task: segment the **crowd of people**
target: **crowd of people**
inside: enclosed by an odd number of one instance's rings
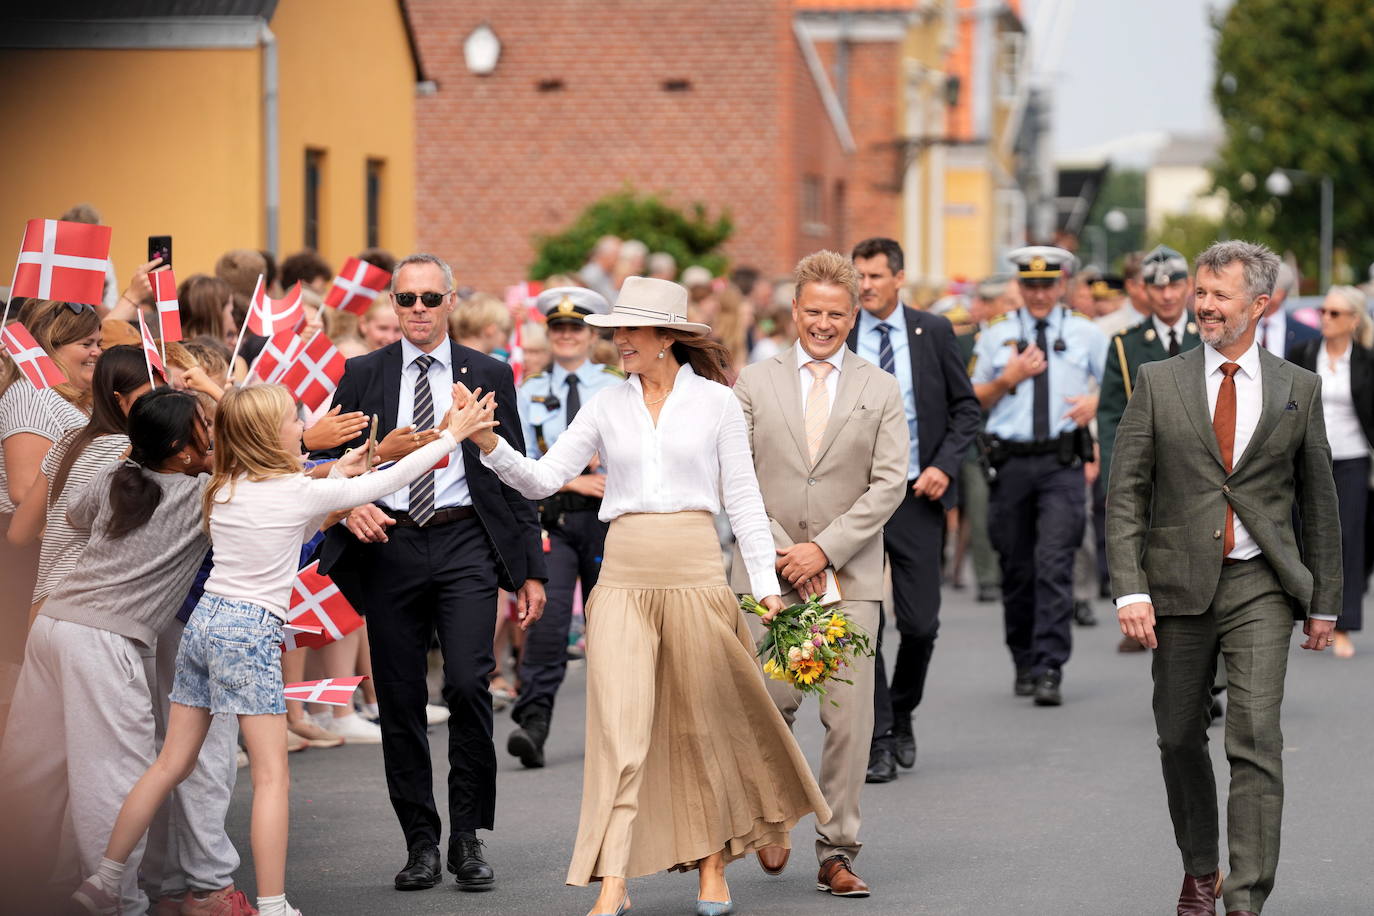
[[[447,868],[464,891],[496,885],[478,833],[495,825],[494,713],[509,705],[515,725],[506,752],[538,769],[570,658],[587,658],[587,735],[581,819],[567,883],[601,885],[592,914],[627,912],[628,879],[671,868],[699,871],[698,914],[732,913],[725,865],[751,852],[771,875],[787,868],[792,826],[815,814],[819,888],[844,898],[870,895],[858,871],[861,787],[891,782],[917,763],[916,719],[938,635],[942,585],[961,590],[969,566],[978,602],[1002,604],[1014,695],[1060,706],[1075,626],[1096,625],[1095,602],[1115,600],[1125,652],[1155,649],[1156,709],[1167,786],[1187,875],[1179,912],[1211,912],[1222,890],[1201,712],[1221,716],[1263,726],[1246,758],[1257,774],[1242,790],[1274,794],[1277,725],[1256,708],[1259,683],[1282,692],[1281,659],[1239,666],[1229,652],[1249,612],[1267,602],[1308,614],[1308,647],[1353,656],[1371,557],[1370,457],[1374,434],[1374,337],[1366,291],[1347,285],[1328,290],[1314,328],[1284,307],[1297,274],[1258,246],[1208,249],[1195,265],[1166,246],[1126,256],[1120,276],[1080,269],[1070,251],[1038,245],[1011,253],[1011,272],[930,296],[907,287],[901,245],[883,237],[808,256],[784,279],[741,265],[724,276],[606,236],[580,271],[545,278],[538,295],[497,295],[460,286],[443,259],[368,249],[357,257],[391,274],[390,286],[358,315],[324,305],[336,270],[318,254],[234,249],[177,285],[182,341],[164,343],[165,378],[147,363],[138,321],[158,328],[149,261],[94,303],[15,299],[8,307],[67,378],[40,391],[5,357],[0,376],[0,518],[5,526],[0,788],[25,838],[0,858],[33,913],[67,896],[91,913],[286,914],[288,752],[379,743],[406,853],[396,890],[435,887]],[[790,734],[802,694],[761,674],[752,649],[775,612],[832,588],[879,648],[819,710],[827,729],[818,781]],[[259,281],[274,300],[299,283],[305,309],[298,336],[325,335],[349,361],[330,400],[313,411],[248,373],[267,341],[244,330]],[[1226,506],[1184,493],[1175,512],[1152,487],[1183,478],[1149,444],[1162,438],[1163,365],[1200,366],[1209,359],[1192,424],[1214,437]],[[315,559],[367,623],[322,648],[282,651],[293,579]],[[1234,821],[1227,907],[1257,914],[1272,885],[1278,827],[1257,813]],[[239,857],[223,828],[238,766],[252,772],[256,907],[234,884]],[[284,683],[365,675],[354,702],[326,707],[285,699]],[[448,846],[433,791],[429,730],[447,722]],[[1214,539],[1218,572],[1192,564],[1168,538]],[[1250,443],[1263,432],[1273,468],[1253,484]],[[747,623],[738,606],[751,593],[770,613]],[[1267,556],[1265,590],[1238,577]]]

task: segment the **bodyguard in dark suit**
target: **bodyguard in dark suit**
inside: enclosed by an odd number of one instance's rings
[[[1225,662],[1230,695],[1225,741],[1231,776],[1227,823],[1231,870],[1224,884],[1225,910],[1233,916],[1258,915],[1272,890],[1278,862],[1283,791],[1280,710],[1294,618],[1306,616],[1304,649],[1328,648],[1342,593],[1337,503],[1318,377],[1259,348],[1254,332],[1274,284],[1279,259],[1265,247],[1231,240],[1215,244],[1198,258],[1195,308],[1204,346],[1164,361],[1144,365],[1119,429],[1108,494],[1108,552],[1122,632],[1154,648],[1154,711],[1169,807],[1186,875],[1176,911],[1182,916],[1214,914],[1220,884],[1217,794],[1207,738],[1210,696],[1219,650]],[[1295,499],[1302,522],[1299,537],[1292,522]]]
[[[1286,296],[1298,290],[1298,277],[1292,268],[1283,262],[1280,266],[1273,295],[1264,315],[1258,323],[1256,338],[1261,347],[1280,357],[1291,361],[1299,347],[1311,341],[1320,339],[1321,335],[1318,330],[1302,322],[1294,320],[1285,310]]]
[[[884,543],[891,569],[895,623],[901,638],[889,687],[881,652],[876,659],[874,736],[867,782],[887,782],[896,778],[896,764],[912,768],[917,754],[911,718],[921,699],[939,623],[941,563],[945,511],[955,505],[957,493],[953,483],[982,418],[951,324],[945,318],[902,306],[897,296],[904,278],[902,248],[892,239],[872,238],[859,243],[851,254],[861,277],[861,314],[847,341],[853,352],[897,377],[905,406],[909,437],[908,484],[904,499],[884,529]],[[881,647],[884,626],[880,617],[878,640]]]
[[[444,700],[450,709],[448,790],[450,825],[448,864],[462,890],[485,890],[494,884],[492,869],[483,859],[477,829],[493,829],[496,767],[488,676],[494,665],[492,646],[498,587],[517,593],[524,627],[539,619],[544,603],[544,561],[535,505],[504,485],[481,462],[475,445],[463,442],[460,462],[451,460],[408,487],[350,513],[347,524],[332,527],[321,548],[321,567],[367,615],[388,790],[409,849],[408,862],[394,881],[399,891],[432,887],[441,880],[438,846],[442,825],[433,796],[430,750],[426,733],[427,651],[436,632],[444,658]],[[348,362],[333,404],[379,417],[379,436],[413,425],[412,441],[421,441],[449,408],[452,381],[498,395],[498,432],[522,452],[524,447],[511,370],[505,364],[447,340],[448,316],[456,304],[451,269],[436,257],[417,254],[400,262],[393,276],[392,297],[404,335],[400,341]],[[346,447],[363,447],[362,435]]]

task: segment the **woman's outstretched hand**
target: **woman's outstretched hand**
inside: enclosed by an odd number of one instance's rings
[[[495,404],[494,393],[483,395],[480,388],[470,392],[461,382],[453,385],[453,406],[448,414],[447,427],[456,440],[470,439],[486,454],[497,446],[497,437],[493,430],[500,424],[494,417]]]
[[[771,595],[758,602],[768,610],[761,618],[765,625],[770,624],[777,615],[784,607],[781,597],[776,595]]]

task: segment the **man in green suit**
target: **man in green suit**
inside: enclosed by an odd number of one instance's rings
[[[1108,554],[1122,632],[1155,649],[1153,705],[1169,807],[1186,875],[1176,911],[1182,916],[1213,914],[1220,895],[1230,916],[1257,916],[1272,890],[1278,861],[1283,790],[1280,709],[1294,618],[1305,618],[1303,648],[1320,651],[1330,646],[1342,588],[1339,522],[1318,377],[1259,348],[1254,333],[1273,288],[1279,259],[1264,246],[1232,241],[1215,243],[1197,259],[1196,312],[1203,347],[1142,367],[1118,431],[1108,493]],[[1231,872],[1220,886],[1216,784],[1207,745],[1208,706],[1219,650],[1232,690],[1224,740],[1231,773],[1227,824]],[[1301,519],[1301,538],[1294,530],[1294,504]]]

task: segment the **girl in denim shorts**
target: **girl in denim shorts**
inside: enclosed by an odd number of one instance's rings
[[[204,514],[216,558],[203,596],[187,623],[178,654],[169,721],[162,753],[127,796],[97,872],[73,895],[90,913],[116,914],[122,869],[165,798],[194,767],[213,713],[237,713],[249,757],[254,788],[251,833],[261,916],[300,916],[287,902],[284,889],[288,818],[285,697],[280,660],[284,622],[301,546],[335,513],[380,498],[422,476],[456,447],[452,426],[460,414],[455,410],[443,435],[386,469],[365,474],[366,451],[358,450],[305,475],[300,455],[302,427],[291,395],[279,385],[257,385],[226,392],[215,417],[214,470],[204,498]]]

